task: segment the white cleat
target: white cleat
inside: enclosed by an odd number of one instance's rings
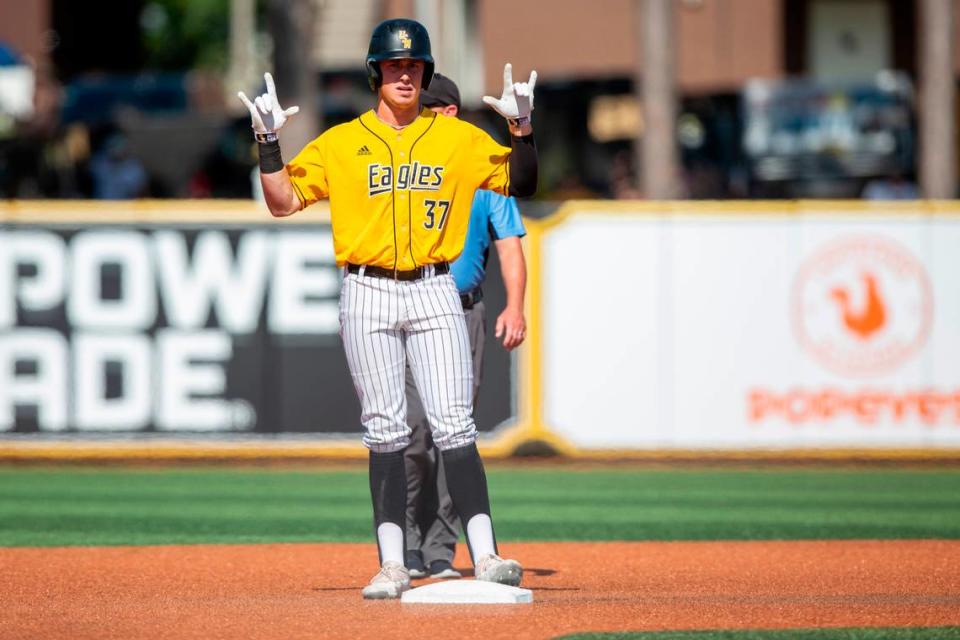
[[[399,598],[402,592],[410,589],[410,575],[408,570],[398,562],[392,561],[387,561],[382,566],[378,574],[373,577],[368,585],[362,589],[363,599],[394,599]]]
[[[488,554],[480,559],[476,564],[475,569],[475,575],[477,580],[502,584],[516,587],[520,585],[523,571],[521,566],[516,560],[503,559],[494,554]]]

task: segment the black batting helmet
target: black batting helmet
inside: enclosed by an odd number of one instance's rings
[[[425,63],[421,89],[428,88],[434,69],[434,61],[432,57],[429,36],[425,27],[417,21],[406,19],[391,19],[380,23],[374,30],[371,37],[366,63],[369,85],[375,92],[382,82],[382,76],[379,66],[380,61],[405,58],[421,60]]]

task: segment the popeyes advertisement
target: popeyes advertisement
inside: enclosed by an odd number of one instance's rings
[[[759,386],[748,393],[748,416],[754,424],[777,418],[795,425],[832,422],[848,417],[866,426],[886,422],[904,425],[960,424],[960,387],[938,387],[933,379],[924,379],[920,385],[866,384],[870,379],[890,377],[922,353],[929,340],[934,317],[934,292],[926,265],[906,247],[886,234],[852,234],[837,238],[814,251],[798,269],[791,290],[791,320],[796,339],[804,353],[820,366],[851,382],[814,388],[797,387],[784,391]]]
[[[572,445],[587,450],[622,448],[663,449],[954,448],[960,446],[960,214],[917,203],[869,209],[852,203],[785,203],[734,205],[643,205],[635,210],[583,203],[581,210],[569,210],[545,232],[544,244],[543,411],[545,425]],[[597,269],[568,263],[570,251],[595,244],[602,248]]]

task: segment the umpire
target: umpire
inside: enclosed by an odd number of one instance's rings
[[[481,380],[486,329],[486,312],[481,285],[484,281],[491,242],[496,249],[507,298],[505,307],[497,319],[494,336],[503,339],[503,346],[509,350],[521,344],[525,336],[523,308],[526,279],[526,267],[521,240],[526,233],[515,199],[485,190],[476,192],[471,208],[469,225],[463,251],[451,265],[451,271],[460,294],[473,358],[473,401],[475,406]],[[404,452],[408,492],[406,527],[406,565],[412,577],[457,578],[462,575],[452,567],[459,530],[459,521],[447,489],[442,460],[433,442],[427,418],[408,365],[406,376],[407,420],[412,431],[410,444]],[[421,105],[443,116],[457,117],[462,106],[457,85],[447,77],[435,72],[428,89],[421,91]]]

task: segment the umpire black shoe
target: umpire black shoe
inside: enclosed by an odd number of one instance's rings
[[[411,578],[424,578],[428,576],[421,551],[417,550],[407,550],[405,556],[405,564]]]
[[[429,573],[431,578],[440,578],[444,579],[461,578],[462,574],[458,571],[454,569],[449,561],[443,559],[439,559],[431,562],[429,566]]]

